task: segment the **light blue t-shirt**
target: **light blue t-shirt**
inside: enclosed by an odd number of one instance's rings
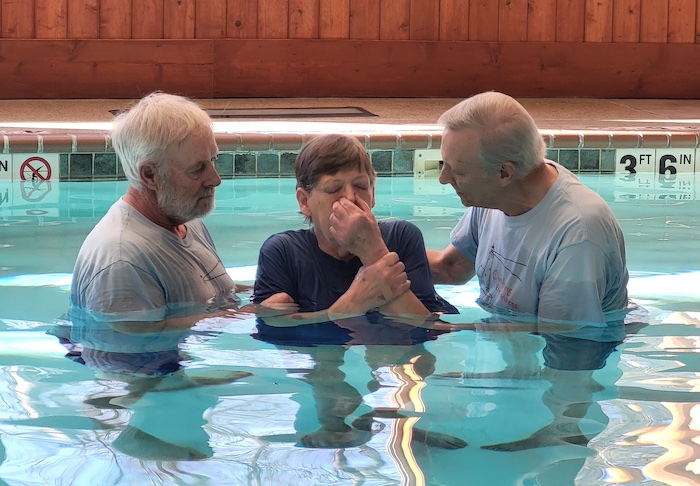
[[[611,209],[599,195],[582,184],[574,174],[560,165],[546,161],[558,171],[558,177],[543,199],[534,208],[519,216],[507,216],[500,210],[481,208],[469,208],[451,233],[451,243],[474,264],[480,287],[479,305],[493,314],[549,322],[603,326],[612,319],[619,319],[621,310],[626,308],[628,300],[626,287],[628,280],[623,234]]]
[[[217,254],[211,236],[200,219],[187,222],[187,236],[182,239],[152,222],[120,198],[108,211],[86,238],[79,252],[73,274],[71,302],[74,307],[91,313],[93,318],[100,321],[156,321],[180,315],[192,315],[224,303],[237,303],[234,284]]]

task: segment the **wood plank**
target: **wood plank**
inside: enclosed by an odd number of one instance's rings
[[[469,40],[476,41],[498,41],[498,20],[499,10],[498,3],[491,0],[470,0],[469,5],[469,25],[468,29],[469,35]]]
[[[641,0],[640,38],[640,42],[660,42],[664,43],[668,42],[669,0]]]
[[[34,12],[34,0],[2,0],[0,3],[0,10],[3,12],[0,21],[2,25],[1,30],[1,38],[30,39],[35,37]]]
[[[499,17],[498,15],[499,29],[498,40],[504,42],[508,41],[521,42],[527,40],[528,12],[528,2],[507,1],[499,2]]]
[[[697,8],[696,0],[675,0],[669,3],[669,21],[668,42],[675,43],[694,43],[695,39]]]
[[[349,37],[353,39],[380,39],[380,0],[350,0]]]
[[[164,3],[163,22],[163,37],[166,39],[193,39],[195,36],[195,8],[196,10],[195,0],[181,0],[175,1],[169,0]]]
[[[410,11],[410,0],[380,0],[380,39],[389,40],[409,40]]]
[[[528,41],[554,41],[556,37],[556,19],[557,3],[550,0],[529,0],[528,25]]]
[[[132,17],[132,0],[100,0],[99,23],[99,37],[105,39],[127,39],[131,38]]]
[[[695,43],[700,43],[700,3],[698,3],[696,9],[696,14]],[[700,2],[700,0],[697,1]]]
[[[643,98],[696,98],[700,76],[700,57],[695,46],[687,44],[659,44],[530,42],[526,43],[472,42],[319,40],[216,41],[214,92],[216,97],[336,97],[465,97],[480,91],[495,89],[516,96],[557,97]],[[435,76],[435,72],[450,72],[450,76]],[[469,62],[455,63],[455,59],[463,59]]]
[[[134,15],[132,21],[132,38],[137,39],[160,39],[164,38],[164,0],[138,0],[137,15]]]
[[[0,56],[5,60],[0,66],[0,75],[3,79],[3,89],[0,95],[3,99],[24,98],[138,98],[157,89],[202,98],[212,98],[213,58],[213,46],[211,40],[126,40],[4,40],[0,45]]]
[[[584,42],[585,0],[557,0],[557,6],[556,35],[555,40],[559,42]]]
[[[319,5],[319,37],[323,39],[349,39],[349,33],[350,0],[320,0]]]
[[[409,37],[412,40],[439,40],[440,27],[439,8],[436,8],[435,0],[411,0],[410,7],[410,14]]]
[[[493,89],[524,97],[673,98],[696,99],[700,74],[700,55],[694,44],[648,43],[470,42],[322,40],[27,40],[5,39],[0,44],[0,76],[3,80],[2,98],[136,98],[157,88],[200,98],[227,97],[363,96],[368,97],[465,97],[477,92]],[[441,71],[450,72],[451,76],[434,76]],[[455,63],[455,59],[465,59],[469,62]]]
[[[289,0],[289,38],[319,38],[319,0]]]
[[[223,38],[227,36],[227,0],[197,0],[195,12],[195,38],[200,39],[212,39]]]
[[[266,39],[284,39],[288,38],[289,30],[289,6],[288,2],[281,2],[278,0],[258,0],[258,9],[257,38]]]
[[[613,42],[639,42],[640,34],[641,0],[615,0],[613,8]]]
[[[461,0],[440,0],[440,40],[448,40],[452,41],[461,40],[468,40],[469,28],[469,3]]]
[[[98,0],[67,0],[67,37],[71,39],[95,39],[99,38],[99,9]]]
[[[600,0],[586,0],[585,7],[584,38],[584,42],[612,42],[613,20],[613,2],[604,2]]]
[[[257,38],[258,8],[258,4],[257,0],[228,0],[227,4],[226,35],[227,38],[248,38],[252,39]]]
[[[67,0],[35,0],[35,37],[42,39],[63,39],[67,38]]]

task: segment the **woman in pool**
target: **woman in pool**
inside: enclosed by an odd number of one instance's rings
[[[348,425],[344,421],[362,402],[362,395],[344,380],[345,375],[339,370],[347,346],[358,344],[367,345],[366,359],[374,371],[381,366],[412,366],[420,380],[433,372],[435,356],[425,350],[421,343],[435,338],[442,332],[396,321],[423,322],[435,313],[457,313],[456,309],[437,294],[433,286],[421,233],[412,223],[397,220],[377,222],[372,212],[376,176],[367,152],[356,138],[343,135],[323,135],[312,140],[301,151],[296,160],[297,198],[300,210],[312,228],[286,231],[272,236],[261,247],[252,301],[263,306],[298,306],[298,314],[258,320],[257,338],[311,357],[314,364],[305,374],[304,380],[313,387],[320,428],[314,432],[301,435],[300,443],[308,447],[345,447],[358,445],[368,440],[373,429],[372,419],[378,412],[371,411]],[[433,446],[448,448],[464,447],[466,443],[458,438],[413,427],[412,438]],[[334,226],[342,222],[349,229],[341,239]],[[389,412],[389,418],[401,419],[401,414]],[[373,378],[369,384],[370,390],[379,385]],[[387,418],[386,409],[380,413]]]
[[[457,313],[456,309],[437,295],[433,286],[420,230],[409,222],[397,220],[377,222],[372,212],[376,175],[366,151],[355,137],[331,134],[316,137],[302,149],[296,160],[297,198],[300,210],[313,228],[283,232],[272,236],[261,247],[254,291],[253,302],[265,305],[297,303],[300,313],[321,312],[318,317],[361,315],[374,309],[385,315],[426,317],[433,313]],[[341,221],[352,228],[341,240],[333,226]]]

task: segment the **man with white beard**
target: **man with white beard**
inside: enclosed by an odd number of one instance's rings
[[[79,252],[73,274],[71,301],[74,310],[89,313],[91,319],[103,322],[139,323],[169,320],[167,327],[181,327],[193,323],[187,317],[196,313],[222,309],[238,304],[235,285],[218,256],[210,234],[201,219],[215,207],[215,188],[222,182],[215,167],[218,151],[210,116],[194,102],[181,96],[155,92],[141,99],[135,106],[117,117],[112,130],[112,141],[129,183],[126,193],[114,204],[86,238]]]

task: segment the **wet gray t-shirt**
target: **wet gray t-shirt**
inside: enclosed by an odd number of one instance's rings
[[[105,320],[157,321],[177,314],[179,309],[186,315],[228,302],[237,303],[234,284],[217,254],[211,236],[200,219],[187,222],[187,236],[182,239],[152,222],[127,203],[120,199],[112,206],[87,237],[81,248],[74,268],[71,292],[71,304]]]
[[[582,184],[575,175],[560,165],[547,161],[558,170],[558,178],[538,205],[522,215],[511,217],[496,209],[469,208],[451,233],[451,243],[474,263],[480,286],[479,304],[485,309],[495,314],[517,317],[534,316],[539,320],[604,326],[611,313],[626,308],[628,275],[623,234],[611,209],[599,195]]]

